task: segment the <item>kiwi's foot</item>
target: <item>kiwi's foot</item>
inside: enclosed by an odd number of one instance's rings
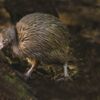
[[[67,77],[62,76],[57,79],[56,80],[57,82],[64,81],[70,81],[74,80],[70,77],[71,76]]]
[[[17,71],[15,71],[17,75],[20,79],[25,80],[25,81],[29,79],[29,77],[22,73]]]
[[[32,75],[31,74],[26,72],[24,75],[24,79],[27,80],[28,80],[32,78]]]

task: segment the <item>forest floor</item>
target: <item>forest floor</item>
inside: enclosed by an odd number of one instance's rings
[[[75,62],[71,63],[70,61],[71,65],[69,67],[69,74],[71,75],[71,79],[65,80],[58,80],[62,73],[63,73],[62,68],[61,69],[59,68],[58,67],[53,69],[52,67],[48,68],[45,68],[45,66],[38,68],[32,75],[30,79],[26,80],[22,79],[24,78],[19,76],[24,73],[26,70],[27,69],[25,65],[26,62],[23,63],[23,61],[20,62],[19,60],[13,60],[11,56],[9,56],[9,53],[4,50],[5,56],[0,52],[0,76],[2,72],[3,71],[5,75],[6,72],[3,70],[7,68],[11,71],[11,73],[17,74],[15,76],[17,77],[24,83],[28,86],[29,90],[33,96],[35,96],[36,99],[28,99],[31,100],[100,100],[100,41],[96,36],[98,35],[99,31],[99,27],[100,25],[97,23],[99,19],[97,14],[95,16],[97,15],[97,18],[93,16],[92,15],[93,14],[91,11],[91,15],[90,15],[88,16],[88,12],[86,13],[82,14],[82,12],[78,14],[80,14],[77,19],[76,17],[77,13],[77,9],[80,10],[78,9],[80,8],[75,8],[76,15],[75,13],[69,13],[65,14],[66,12],[67,11],[61,7],[63,7],[67,8],[64,6],[57,6],[59,11],[58,10],[58,14],[60,18],[69,28],[69,30],[72,35],[73,41],[71,46],[73,47],[74,51],[74,55],[76,59]],[[0,23],[0,28],[2,28],[2,26],[7,24],[11,21],[10,16],[10,15],[5,9],[1,4],[0,6],[1,8],[0,13],[1,11],[0,18],[1,18]],[[83,18],[85,15],[83,14],[86,14],[86,16],[87,17],[94,19],[96,18],[97,20],[97,22],[92,21],[93,20],[88,20],[85,18]],[[1,76],[0,77],[0,90],[2,90],[1,87],[3,87],[3,82]],[[69,6],[70,7],[66,10],[68,11],[68,9],[72,9],[70,11],[74,12],[74,10]],[[8,86],[8,88],[4,90],[8,91],[6,90],[8,89],[9,90],[13,87]],[[88,33],[89,31],[93,33],[95,33],[91,35],[89,34]],[[84,23],[86,25],[84,26],[79,25]],[[83,19],[83,21],[78,22],[81,20]],[[9,96],[9,91],[7,93]],[[82,6],[85,9],[87,9],[87,7],[85,8]],[[60,72],[57,70],[60,69]],[[80,16],[80,18],[78,21],[78,19]],[[87,34],[83,34],[83,33],[87,33]],[[93,35],[96,33],[97,35]],[[75,6],[74,3],[73,6]],[[6,61],[5,59],[6,56]]]

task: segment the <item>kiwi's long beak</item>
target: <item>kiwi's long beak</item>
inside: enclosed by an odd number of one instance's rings
[[[0,43],[0,50],[4,47],[3,43]]]

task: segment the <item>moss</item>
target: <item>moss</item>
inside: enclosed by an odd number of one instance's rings
[[[21,99],[28,100],[34,100],[36,99],[32,99],[34,98],[30,95],[28,89],[27,91],[27,87],[25,83],[24,83],[17,77],[6,75],[5,74],[4,78],[8,85],[9,83],[13,88],[14,89],[15,89],[16,94],[15,92],[16,96],[17,98],[18,96],[18,100],[23,100]]]

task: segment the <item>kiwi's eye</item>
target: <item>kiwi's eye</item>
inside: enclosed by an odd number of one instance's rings
[[[3,40],[3,44],[6,44],[8,41],[8,39],[4,39],[6,40]]]
[[[5,41],[5,40],[2,41],[4,45]]]

